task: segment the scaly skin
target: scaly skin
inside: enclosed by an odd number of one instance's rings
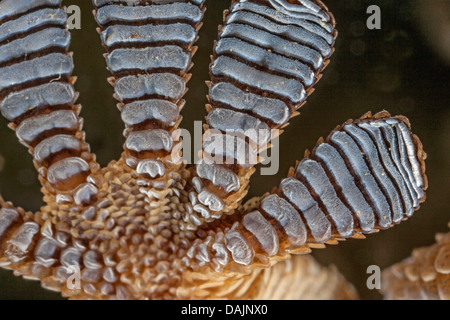
[[[232,163],[211,169],[189,168],[175,156],[180,156],[178,128],[190,63],[204,10],[202,1],[196,1],[186,24],[180,27],[178,16],[171,16],[172,8],[163,18],[174,25],[165,29],[165,24],[155,24],[171,37],[172,26],[185,30],[188,38],[171,43],[174,60],[187,61],[180,70],[164,65],[173,59],[163,59],[152,48],[161,48],[166,39],[152,39],[153,34],[136,29],[146,21],[133,21],[149,14],[160,18],[160,10],[121,15],[126,10],[99,13],[108,1],[94,0],[103,43],[111,55],[117,49],[144,49],[154,58],[132,60],[144,70],[134,66],[121,69],[129,60],[110,61],[111,78],[126,127],[124,151],[121,158],[101,169],[86,142],[75,94],[71,101],[58,102],[59,96],[46,100],[52,91],[46,87],[34,95],[20,91],[38,85],[57,83],[73,86],[76,80],[71,75],[71,57],[66,46],[56,49],[67,68],[55,75],[51,66],[34,62],[53,48],[34,48],[36,54],[8,58],[0,64],[7,80],[0,82],[1,111],[11,122],[10,126],[33,155],[46,205],[34,215],[0,199],[0,266],[13,270],[15,274],[41,281],[42,286],[74,299],[174,299],[325,298],[348,299],[357,297],[354,291],[333,269],[327,270],[307,259],[290,257],[349,238],[363,239],[367,234],[391,227],[407,219],[425,198],[427,184],[424,161],[426,157],[420,141],[412,132],[407,118],[383,112],[365,115],[336,128],[326,139],[320,139],[317,145],[273,192],[243,204],[255,164]],[[298,50],[297,27],[290,24],[292,39],[278,37],[281,47],[245,50],[233,61],[233,50],[219,54],[216,49],[211,69],[212,86],[233,83],[241,93],[233,95],[246,109],[230,116],[230,107],[222,107],[225,102],[211,101],[207,108],[210,116],[222,108],[222,114],[208,119],[210,127],[226,131],[225,125],[246,127],[282,129],[305,102],[329,61],[337,34],[333,17],[322,2],[271,0],[252,3],[264,3],[279,14],[270,17],[283,20],[275,23],[266,18],[245,22],[248,17],[235,7],[240,1],[233,2],[231,11],[225,14],[225,28],[233,24],[233,18],[242,24],[263,23],[286,38],[283,18],[298,23],[295,19],[296,10],[306,10],[314,22],[303,26],[314,30],[305,36],[310,48],[301,50],[315,66],[286,71],[285,62],[300,51],[288,49],[292,46]],[[334,158],[348,175],[340,178],[327,167],[327,158],[320,160],[319,146],[332,146],[333,134],[362,138],[360,150],[356,144],[348,157],[344,146]],[[403,142],[399,157],[408,172],[379,171],[387,162],[376,167],[378,156],[362,151],[365,141],[376,150],[397,149],[396,140]],[[0,19],[0,27],[29,11],[32,15],[36,8],[22,8],[37,3],[30,0],[19,3],[5,1],[4,12],[11,9],[10,15]],[[368,131],[382,128],[397,137],[389,140],[369,136]],[[310,284],[308,295],[291,291],[312,277],[318,278]],[[352,169],[351,160],[369,167],[362,173]],[[272,99],[266,110],[257,110],[264,99]],[[257,153],[270,146],[266,141],[254,147]],[[281,121],[276,114],[281,103],[286,116]],[[58,0],[48,0],[50,9],[60,8]],[[376,175],[378,181],[366,182],[364,176]],[[225,149],[222,157],[234,156],[234,151]],[[243,68],[255,76],[249,83],[248,74],[239,72]],[[289,290],[284,294],[276,289],[278,283]],[[22,79],[19,71],[30,72],[30,78]],[[346,126],[353,127],[358,133],[345,132]],[[30,36],[33,30],[24,29],[21,35]],[[220,100],[219,95],[210,93],[210,100]],[[387,183],[389,174],[396,177],[397,181]],[[205,133],[203,155],[208,155]],[[380,189],[365,189],[371,182]],[[27,100],[39,103],[25,108]],[[365,209],[360,211],[358,206],[366,200]],[[18,65],[18,58],[24,58],[25,64]],[[52,118],[57,112],[65,117]],[[261,79],[260,88],[255,83]]]
[[[382,284],[382,293],[386,299],[397,300],[450,300],[450,233],[436,235],[436,243],[428,247],[417,248],[412,251],[412,256],[394,265],[383,271]]]
[[[139,176],[120,161],[114,161],[101,170],[104,182],[99,194],[102,198],[92,207],[84,207],[57,205],[51,194],[46,196],[47,205],[34,215],[19,209],[21,220],[7,231],[11,236],[24,221],[33,221],[39,224],[41,233],[34,237],[34,245],[42,238],[58,241],[58,248],[52,256],[55,260],[51,267],[44,267],[41,260],[33,256],[33,244],[18,262],[11,263],[14,254],[7,249],[3,252],[0,264],[5,268],[14,270],[15,274],[31,279],[40,280],[43,287],[55,291],[60,291],[63,296],[75,299],[103,299],[112,298],[141,299],[146,298],[169,299],[229,298],[234,299],[258,298],[263,291],[266,295],[260,298],[271,298],[269,291],[257,289],[271,284],[271,277],[278,278],[281,274],[286,275],[286,270],[292,270],[292,275],[283,279],[287,284],[292,285],[313,273],[314,278],[320,274],[325,280],[309,282],[309,295],[302,294],[277,296],[275,288],[273,298],[327,298],[344,299],[357,297],[354,291],[334,270],[329,271],[321,267],[311,259],[297,257],[293,263],[280,262],[275,269],[255,269],[251,274],[231,271],[216,272],[210,266],[202,269],[203,279],[192,279],[192,261],[187,256],[187,252],[198,235],[192,232],[180,230],[180,221],[190,205],[185,181],[190,178],[188,170],[183,169],[178,172],[173,172],[162,190],[154,188],[142,189],[136,182]],[[70,290],[67,285],[67,275],[64,271],[69,260],[75,265],[80,264],[82,290]],[[73,254],[80,254],[80,259],[68,259],[63,257],[69,248]],[[83,260],[90,251],[98,254],[97,259]],[[319,288],[326,287],[330,290],[317,290],[317,296],[311,293],[315,285]],[[14,208],[9,204],[1,201],[1,208]],[[238,290],[230,290],[236,282],[240,285]],[[208,290],[201,289],[205,282],[210,284]],[[247,290],[241,289],[242,282],[248,283]],[[3,248],[11,247],[4,238]],[[335,287],[340,289],[334,294]],[[280,281],[272,280],[278,285]]]

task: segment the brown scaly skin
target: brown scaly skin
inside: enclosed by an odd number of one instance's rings
[[[283,263],[276,264],[272,269],[263,269],[264,276],[268,279],[258,292],[256,299],[272,299],[295,300],[354,300],[358,299],[358,295],[354,287],[346,281],[334,266],[326,268],[317,263],[310,255],[299,255]],[[297,280],[302,278],[304,281]]]
[[[110,163],[108,167],[102,169],[103,183],[93,216],[84,207],[58,205],[52,194],[47,194],[43,197],[49,205],[43,207],[34,217],[28,213],[24,214],[24,220],[35,220],[41,227],[41,233],[54,235],[59,232],[68,238],[67,246],[61,246],[61,251],[75,243],[97,251],[111,258],[111,264],[119,267],[121,280],[128,288],[136,288],[126,298],[140,298],[147,296],[173,298],[164,292],[179,282],[181,270],[177,256],[183,256],[194,234],[179,232],[179,218],[184,212],[184,206],[188,201],[184,189],[189,173],[185,170],[169,173],[165,188],[161,191],[154,189],[151,198],[141,192],[136,182],[137,174],[129,169],[122,161]],[[58,268],[55,264],[51,269],[43,268],[38,274],[43,286],[52,290],[61,291],[64,296],[83,298],[105,298],[102,294],[88,294],[67,290],[66,285],[51,273]],[[30,256],[16,264],[5,265],[9,259],[2,255],[3,266],[15,270],[16,274],[20,274],[30,278],[36,278],[36,273],[32,269],[34,263],[31,250]],[[144,289],[136,284],[143,279],[136,279],[136,273],[146,266],[149,272],[141,274],[146,278]],[[119,276],[116,272],[112,277]]]
[[[281,262],[272,269],[256,269],[249,274],[229,271],[219,273],[209,268],[203,269],[203,275],[208,277],[200,281],[208,283],[208,290],[204,291],[199,284],[194,288],[187,289],[181,283],[190,283],[192,274],[189,267],[184,265],[182,259],[186,254],[192,242],[198,236],[193,233],[180,231],[179,220],[185,213],[189,202],[185,188],[189,173],[185,169],[169,174],[174,177],[167,182],[167,187],[162,190],[152,189],[152,197],[145,196],[136,184],[137,175],[120,162],[112,162],[101,171],[105,181],[100,193],[105,195],[97,204],[97,214],[89,219],[82,219],[87,216],[86,209],[73,206],[53,205],[44,206],[37,214],[26,213],[19,209],[23,221],[36,221],[41,227],[41,236],[63,234],[67,236],[67,246],[60,246],[59,253],[72,246],[80,248],[85,253],[91,250],[101,253],[108,264],[116,266],[113,277],[121,278],[114,283],[116,291],[110,296],[101,293],[101,287],[109,282],[102,280],[93,281],[83,274],[93,269],[85,266],[81,268],[83,290],[70,290],[61,276],[63,266],[58,262],[50,268],[41,267],[37,271],[32,249],[25,258],[16,263],[11,263],[3,251],[0,263],[4,268],[13,269],[16,274],[32,279],[39,279],[45,288],[61,292],[63,296],[78,299],[103,299],[115,296],[134,299],[151,298],[226,298],[238,299],[261,298],[281,298],[285,299],[308,298],[318,298],[353,299],[357,297],[353,289],[334,269],[328,270],[320,266],[311,258],[297,257],[291,261]],[[279,283],[278,277],[283,274],[283,285],[293,285],[303,277],[308,278],[310,274],[323,280],[309,283],[309,294],[293,291],[291,295],[281,295],[274,289]],[[14,208],[11,204],[1,201],[1,208]],[[239,290],[224,289],[233,287],[233,283],[240,283]],[[318,286],[317,295],[311,294],[311,286]],[[259,291],[261,287],[272,288],[273,296],[266,290]],[[241,289],[242,282],[247,283],[248,290]],[[103,264],[100,269],[103,274],[107,267]],[[51,203],[51,195],[46,195],[47,202]],[[211,287],[215,287],[219,291],[211,293]],[[318,290],[326,285],[330,290]],[[7,248],[7,241],[3,241],[3,248]],[[8,234],[15,233],[13,228]],[[209,296],[201,296],[205,292]],[[290,270],[289,278],[286,271]]]
[[[188,297],[198,299],[239,299],[246,300],[250,299],[261,300],[357,300],[358,295],[354,287],[345,280],[335,267],[324,268],[309,255],[297,255],[288,260],[277,263],[272,268],[259,268],[247,273],[224,273],[188,274],[185,279],[192,277],[189,282],[196,283],[195,288],[187,285],[179,292]],[[213,283],[210,279],[215,279]]]
[[[436,235],[436,243],[428,247],[418,248],[412,251],[412,256],[390,267],[383,272],[382,283],[382,293],[386,299],[397,300],[450,300],[450,233]]]
[[[207,242],[209,236],[218,237],[221,228],[227,229],[229,222],[224,221],[222,226],[193,232],[184,230],[183,217],[191,204],[188,197],[190,173],[183,166],[177,171],[168,172],[165,177],[158,179],[158,188],[138,186],[139,175],[119,160],[102,169],[103,182],[96,205],[89,207],[56,204],[53,194],[45,193],[45,199],[49,204],[34,215],[19,210],[23,221],[36,221],[40,227],[40,234],[35,238],[34,243],[16,262],[10,263],[16,255],[8,239],[22,223],[16,223],[2,242],[2,256],[0,264],[27,278],[39,279],[45,288],[60,291],[64,296],[80,299],[126,298],[131,299],[156,298],[160,299],[189,298],[253,298],[252,286],[248,285],[248,292],[242,289],[235,292],[230,289],[237,279],[244,277],[243,282],[250,284],[263,275],[261,268],[272,266],[277,262],[288,259],[292,253],[309,253],[311,248],[323,247],[323,244],[312,241],[293,251],[282,250],[275,256],[255,262],[247,267],[231,262],[220,271],[211,265],[199,265],[189,250]],[[48,269],[35,261],[35,244],[42,237],[56,239],[59,245],[53,256],[57,261]],[[60,260],[80,263],[82,290],[70,290],[66,285],[68,274]],[[245,204],[232,218],[238,218],[258,205],[258,199]],[[68,258],[67,254],[71,249],[79,253],[79,258]],[[417,152],[424,167],[424,151],[419,147]],[[343,238],[335,236],[328,243],[336,243]],[[365,237],[356,229],[353,238]],[[384,118],[388,113],[379,113],[373,118]],[[13,207],[2,201],[2,207]],[[307,272],[300,267],[296,272]],[[273,271],[272,276],[277,278],[277,272]],[[206,250],[212,250],[209,243]],[[368,113],[364,118],[372,117]]]
[[[223,235],[237,221],[258,206],[259,199],[241,205],[242,200],[247,192],[250,175],[254,171],[240,172],[243,187],[233,196],[224,210],[225,218],[193,228],[188,218],[192,210],[192,201],[188,194],[195,191],[192,183],[193,173],[184,164],[176,163],[161,177],[153,179],[144,177],[125,164],[126,153],[122,158],[95,172],[94,182],[99,191],[95,200],[90,204],[61,203],[56,194],[42,178],[44,199],[47,204],[34,214],[16,208],[19,215],[0,238],[0,266],[13,270],[15,274],[41,281],[43,287],[61,292],[63,296],[75,299],[173,299],[228,298],[232,299],[269,298],[297,299],[302,298],[356,298],[354,291],[334,270],[327,271],[306,258],[290,259],[292,254],[310,253],[311,248],[321,248],[326,246],[309,238],[306,244],[292,250],[287,247],[286,239],[280,239],[282,243],[279,253],[269,257],[257,248],[258,257],[249,265],[244,266],[232,260],[220,266],[215,261],[209,262],[211,255],[218,259],[220,250],[226,250]],[[305,295],[293,292],[283,295],[277,289],[277,284],[297,287],[303,278],[317,277],[324,281],[313,281],[308,293],[317,291],[317,295]],[[25,222],[35,222],[39,229],[26,249],[19,247],[14,238]],[[81,273],[81,288],[72,290],[66,284],[71,275],[69,266],[79,266]],[[419,140],[415,137],[415,145],[423,176],[425,155]],[[52,251],[42,253],[39,246],[45,240],[52,244]],[[366,114],[363,119],[391,117],[386,112],[374,115]],[[334,244],[344,239],[334,232],[327,244]],[[356,227],[350,237],[361,239],[365,236]],[[13,209],[12,205],[0,199],[0,209]],[[262,295],[262,287],[267,288],[266,295]],[[397,117],[403,121],[408,122],[404,117]],[[374,232],[381,228],[375,226]]]
[[[249,297],[259,300],[271,299],[276,300],[354,300],[358,299],[358,295],[354,287],[346,281],[334,266],[326,268],[317,263],[310,255],[297,255],[284,262],[277,263],[274,267],[255,271],[261,274],[262,280],[259,286],[254,286],[250,292],[254,292],[254,296]]]
[[[178,295],[184,298],[190,298],[223,297],[223,283],[241,277],[244,273],[249,279],[253,279],[259,271],[258,270],[284,264],[291,259],[293,254],[306,254],[311,252],[311,249],[318,248],[324,248],[325,244],[334,245],[346,239],[334,232],[331,238],[324,243],[319,243],[310,236],[304,245],[294,249],[290,249],[286,244],[286,247],[281,247],[277,254],[273,256],[269,256],[260,248],[255,249],[255,261],[249,265],[243,265],[232,261],[221,269],[219,274],[216,270],[211,270],[211,265],[205,265],[199,264],[195,265],[201,258],[193,259],[192,266],[193,270],[186,271],[183,275],[183,281],[181,287],[178,291]],[[254,210],[259,208],[260,201],[270,194],[266,194],[259,198],[255,198],[251,199],[240,207],[233,215],[221,220],[220,224],[215,224],[211,225],[197,233],[200,239],[195,240],[192,246],[192,251],[201,257],[204,253],[202,245],[206,244],[211,255],[214,256],[214,250],[211,249],[211,243],[221,238],[220,234],[230,230],[237,221],[242,221],[242,217]],[[381,120],[389,118],[394,118],[405,123],[410,130],[410,125],[408,119],[403,116],[397,116],[393,117],[385,110],[374,115],[370,112],[355,120],[349,120],[341,126],[336,127],[336,131],[341,130],[346,124],[368,120]],[[415,146],[416,154],[424,183],[423,189],[427,190],[428,182],[425,173],[425,164],[426,154],[419,139],[416,135],[412,135]],[[386,228],[375,225],[374,229],[369,232],[364,232],[356,227],[353,233],[347,238],[364,239],[366,233],[374,233]],[[241,292],[236,296],[233,290],[227,298],[235,299],[243,295]],[[292,167],[287,176],[292,176],[295,170]],[[320,138],[318,144],[329,139]],[[309,157],[310,151],[305,151],[305,157]],[[271,193],[276,194],[277,188]],[[392,223],[389,227],[393,227],[396,224]],[[425,196],[420,201],[425,202]],[[339,299],[339,295],[336,295],[335,299]],[[227,284],[226,287],[233,287]],[[276,268],[283,269],[280,266]]]

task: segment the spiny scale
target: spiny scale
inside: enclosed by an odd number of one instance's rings
[[[181,120],[180,111],[184,104],[183,96],[187,90],[186,84],[190,77],[187,73],[192,66],[192,57],[196,50],[192,45],[197,39],[204,11],[203,1],[153,1],[149,2],[137,1],[117,1],[95,0],[95,18],[102,29],[99,30],[103,44],[107,50],[106,60],[108,68],[113,76],[110,81],[115,90],[115,96],[120,102],[119,106],[126,129],[125,156],[127,164],[145,177],[158,178],[165,175],[169,168],[173,168],[175,163],[172,159],[172,149],[176,154],[179,141],[174,141],[172,134]]]
[[[14,1],[1,1],[0,28],[0,110],[3,116],[11,122],[10,126],[15,130],[20,141],[29,148],[40,174],[40,178],[49,192],[59,195],[59,199],[68,202],[75,201],[68,194],[76,188],[91,188],[93,198],[76,197],[77,204],[94,200],[97,186],[87,181],[94,181],[88,177],[98,170],[94,157],[89,151],[89,147],[84,141],[84,135],[82,131],[82,121],[78,116],[81,107],[74,104],[78,96],[73,87],[76,78],[71,77],[73,66],[72,55],[67,51],[70,43],[70,34],[66,28],[67,15],[60,7],[60,0]]]

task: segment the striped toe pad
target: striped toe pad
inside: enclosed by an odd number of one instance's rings
[[[227,247],[237,263],[245,265],[250,264],[257,253],[270,256],[298,249],[312,243],[332,243],[332,240],[352,237],[378,229],[386,229],[410,217],[424,200],[427,181],[424,162],[426,155],[418,138],[411,131],[408,120],[402,116],[391,117],[386,111],[373,116],[369,114],[360,119],[349,121],[336,129],[325,139],[321,139],[312,151],[291,172],[290,176],[282,181],[276,192],[263,198],[255,210],[246,214],[225,233]]]

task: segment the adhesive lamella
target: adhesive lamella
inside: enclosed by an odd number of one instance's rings
[[[320,0],[235,0],[225,13],[211,61],[207,112],[200,162],[189,168],[181,159],[181,140],[178,130],[197,39],[205,11],[204,0],[93,0],[94,13],[101,42],[106,50],[105,59],[125,130],[122,156],[102,169],[86,141],[72,73],[74,67],[66,14],[59,0],[0,0],[0,111],[32,156],[42,187],[44,206],[33,214],[0,199],[0,266],[30,279],[40,280],[43,287],[77,299],[187,299],[218,298],[243,299],[267,297],[304,298],[316,293],[329,298],[354,298],[356,294],[337,271],[320,267],[311,258],[291,257],[348,238],[363,238],[365,234],[390,227],[410,217],[424,200],[427,183],[422,145],[405,117],[382,112],[347,121],[321,140],[271,193],[244,203],[260,152],[269,148],[275,129],[284,129],[305,102],[330,60],[337,35],[334,17]],[[297,290],[304,276],[314,277],[305,291]],[[247,154],[236,148],[237,144],[253,153]],[[79,280],[74,287],[67,284],[69,279]],[[226,139],[227,133],[233,134],[233,140]],[[322,277],[312,276],[311,269]],[[290,286],[296,290],[279,290]]]

